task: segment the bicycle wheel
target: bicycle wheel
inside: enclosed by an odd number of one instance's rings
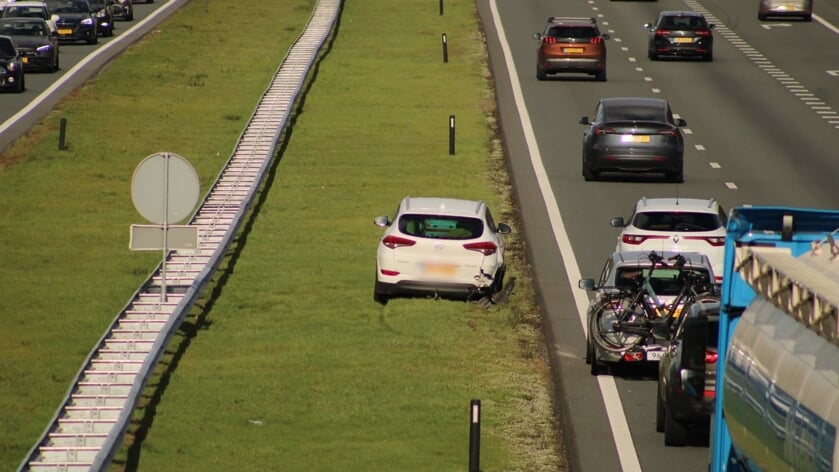
[[[630,322],[638,320],[641,316],[630,312],[625,312],[617,305],[609,302],[599,305],[590,320],[589,332],[593,341],[601,348],[607,351],[614,352],[622,352],[637,346],[644,341],[644,336],[624,332],[616,326],[619,319]]]

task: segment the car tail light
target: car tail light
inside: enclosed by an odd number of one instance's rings
[[[622,359],[627,362],[637,362],[645,360],[645,356],[643,352],[627,352],[623,354]]]
[[[400,272],[398,271],[392,270],[388,270],[382,269],[380,270],[381,274],[388,276],[396,276],[400,274]]]
[[[595,127],[593,131],[595,135],[600,136],[616,133],[614,129],[609,127]]]
[[[655,33],[656,36],[668,36],[670,35],[670,31],[668,30],[656,30]]]
[[[718,353],[716,352],[706,350],[705,353],[704,360],[706,364],[713,364],[717,362],[718,358]]]
[[[549,36],[544,36],[543,39],[543,43],[548,44],[552,44],[557,42],[557,40],[555,37]]]
[[[695,237],[690,236],[683,238],[690,240],[702,240],[706,242],[712,246],[717,247],[723,246],[725,243],[725,237],[721,236],[707,237],[701,237],[697,236]]]
[[[462,245],[465,249],[479,252],[487,256],[496,253],[498,248],[496,244],[492,242],[486,241],[481,242],[471,243]]]
[[[658,131],[656,134],[662,135],[670,137],[675,137],[679,134],[675,128],[666,128]]]
[[[590,41],[591,44],[599,44],[603,43],[603,41],[602,37],[592,37]]]
[[[709,30],[699,30],[694,33],[698,36],[706,37],[710,37],[711,35],[711,31]]]
[[[382,239],[382,244],[389,248],[394,249],[398,247],[413,246],[416,242],[416,241],[409,239],[391,235],[389,235]]]
[[[622,236],[622,242],[626,244],[637,245],[641,244],[647,240],[660,239],[667,239],[667,236],[655,235],[636,235],[626,234]]]

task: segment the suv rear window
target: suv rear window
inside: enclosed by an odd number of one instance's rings
[[[586,39],[593,38],[598,36],[598,32],[595,28],[588,26],[570,26],[564,25],[562,26],[553,26],[549,28],[547,35],[556,38],[569,38]]]
[[[425,238],[463,240],[477,238],[483,234],[483,222],[477,218],[438,215],[406,214],[400,217],[398,225],[400,232],[413,236]]]
[[[678,277],[680,273],[678,269],[656,268],[653,272],[652,277],[649,281],[657,295],[677,295],[685,283]],[[649,277],[649,268],[626,267],[617,269],[616,278],[616,286],[619,288],[632,288],[636,286],[634,279],[641,276],[645,277]],[[698,285],[709,285],[710,281],[710,277],[707,271],[703,269],[683,269],[684,272],[690,272],[692,276],[696,277]]]
[[[712,213],[701,213],[681,212],[677,213],[669,212],[644,212],[635,214],[632,224],[636,227],[643,230],[658,231],[699,232],[714,231],[723,226],[717,215]]]
[[[706,21],[703,17],[697,16],[666,16],[661,19],[659,27],[660,28],[679,30],[698,30],[709,29]]]

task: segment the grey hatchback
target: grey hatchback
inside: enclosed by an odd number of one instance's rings
[[[601,99],[595,109],[593,119],[586,116],[580,118],[579,123],[588,126],[583,136],[582,155],[582,175],[586,181],[595,180],[604,172],[664,173],[667,179],[676,182],[683,182],[684,137],[680,127],[688,125],[684,119],[674,117],[669,103],[666,99],[653,98],[619,97]]]

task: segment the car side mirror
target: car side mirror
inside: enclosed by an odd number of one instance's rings
[[[503,234],[507,234],[511,233],[512,229],[508,224],[504,223],[498,223],[496,230],[498,233]]]
[[[623,217],[615,217],[610,220],[610,226],[616,228],[622,228],[626,226]]]
[[[681,118],[679,118],[675,120],[675,123],[678,127],[682,127],[687,126],[687,121]]]
[[[391,223],[389,220],[388,216],[378,216],[374,219],[374,223],[376,226],[383,227],[387,227],[391,225]]]
[[[579,124],[588,125],[592,124],[591,123],[590,120],[588,116],[582,116],[579,120]]]
[[[607,33],[605,33],[600,35],[603,40],[607,40],[611,39],[611,35]]]
[[[536,32],[538,33],[533,33],[532,38],[536,40],[541,40],[542,38],[542,37],[541,33]]]
[[[578,281],[578,287],[582,289],[589,290],[593,290],[595,287],[595,283],[594,279],[582,279]]]
[[[648,29],[650,29],[654,26],[650,23],[645,23],[644,25],[643,23],[643,28]]]

